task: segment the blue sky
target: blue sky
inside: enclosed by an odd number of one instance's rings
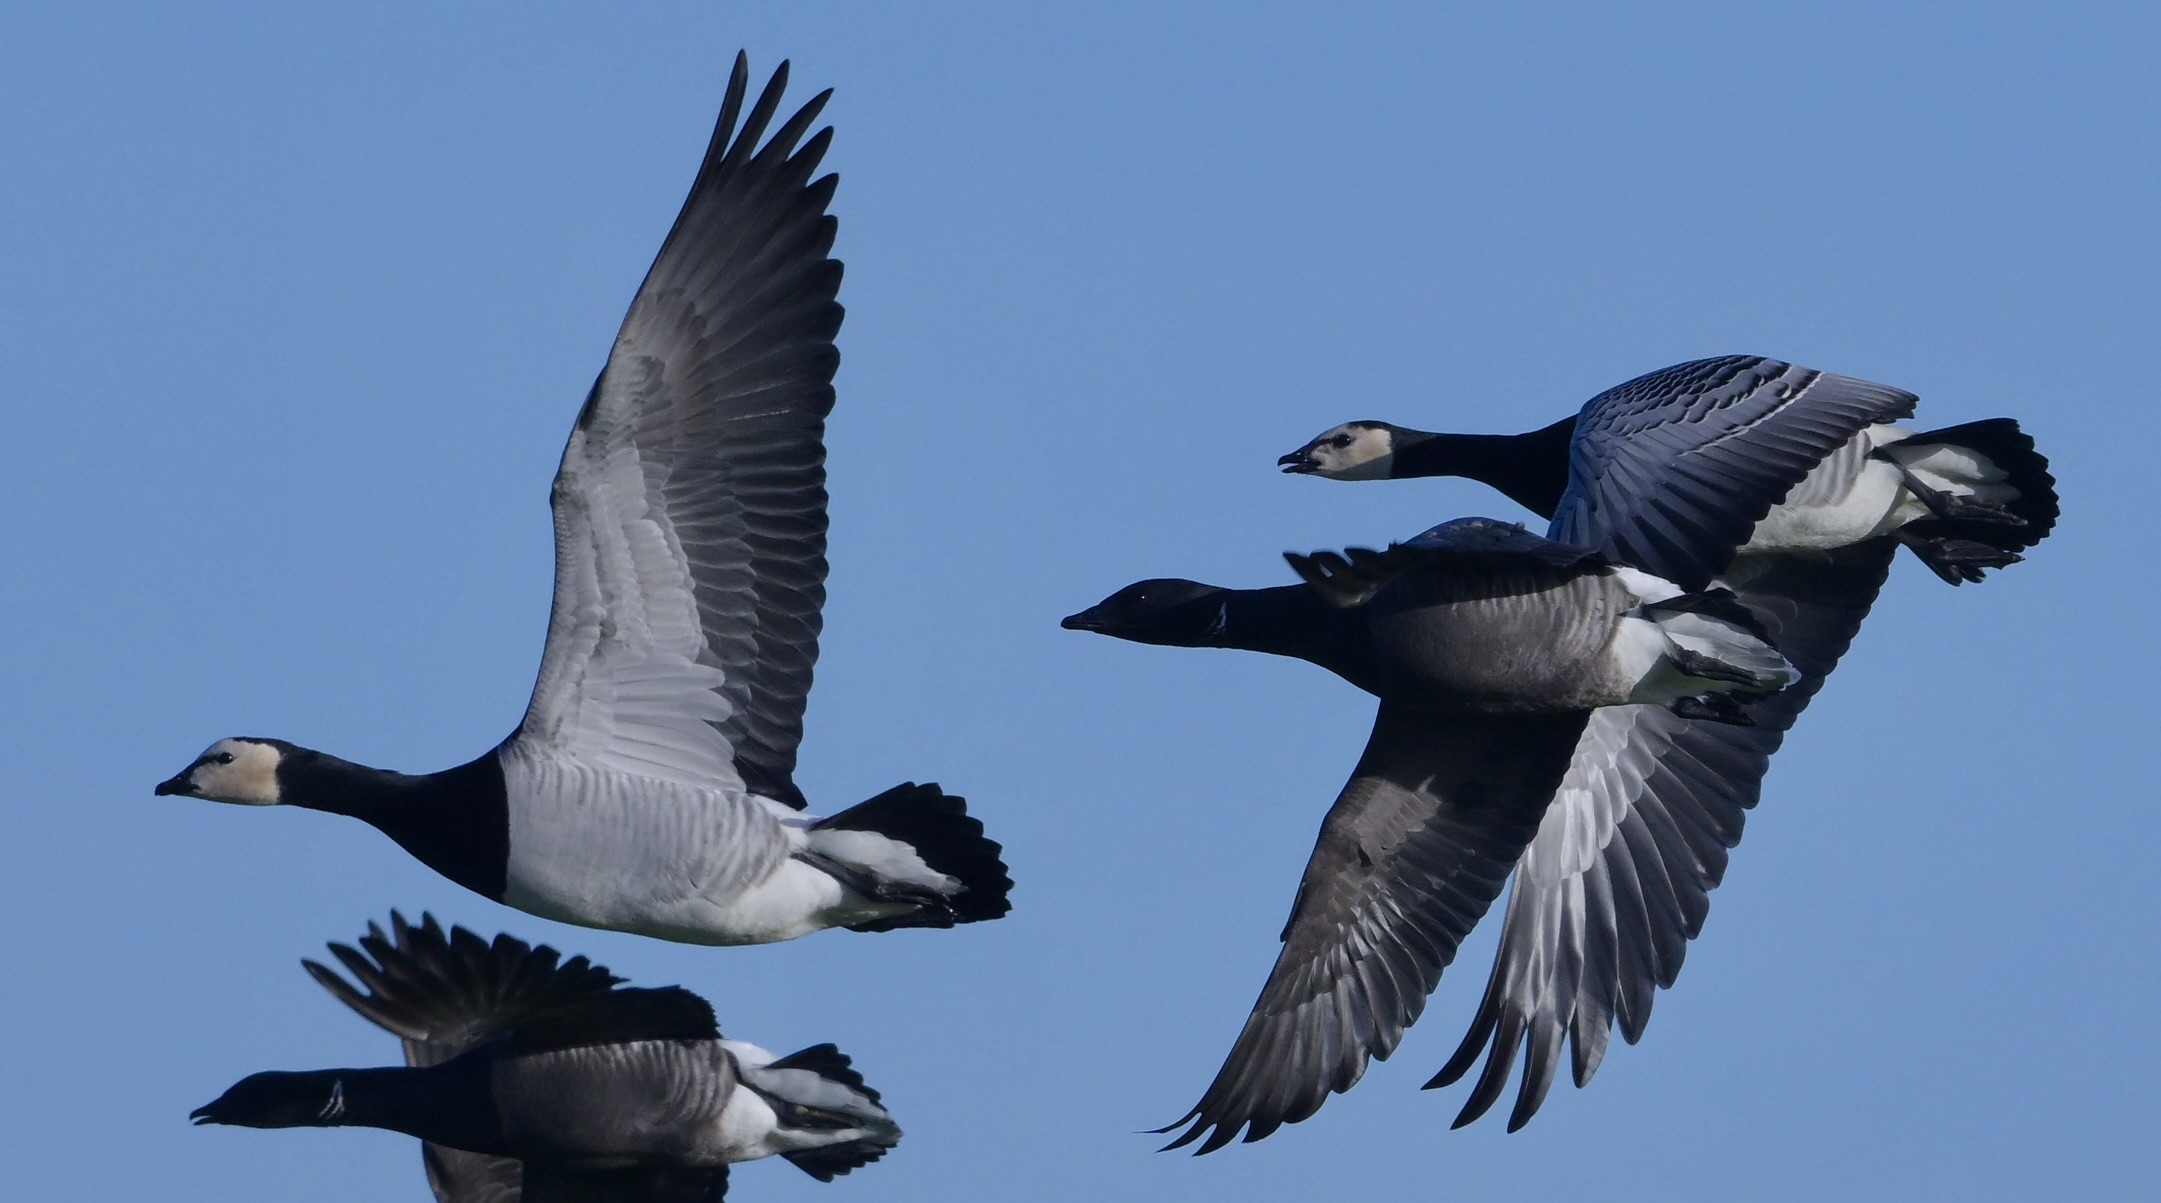
[[[423,1199],[413,1143],[387,1133],[190,1130],[185,1113],[251,1070],[388,1062],[395,1047],[308,982],[296,962],[395,907],[583,951],[643,984],[684,983],[714,1000],[727,1031],[780,1049],[831,1039],[855,1055],[909,1133],[892,1158],[828,1187],[777,1163],[741,1168],[734,1197],[807,1200],[1420,1198],[1596,1192],[1601,1199],[2149,1198],[2161,1049],[2144,1009],[2161,990],[2151,866],[2161,834],[2150,781],[2153,541],[2146,522],[2161,254],[2159,20],[2147,6],[1843,5],[1182,6],[780,5],[195,6],[188,13],[85,4],[0,11],[0,359],[13,465],[0,479],[0,611],[10,627],[0,868],[8,1069],[0,1078],[0,1148],[20,1198]],[[1603,387],[1672,361],[1744,350],[1914,389],[1927,424],[2016,415],[2057,465],[2065,519],[2025,566],[1955,591],[1903,561],[1858,644],[1782,753],[1678,986],[1586,1091],[1562,1085],[1526,1131],[1447,1130],[1463,1091],[1418,1092],[1470,1018],[1492,943],[1475,937],[1397,1056],[1302,1126],[1195,1161],[1134,1133],[1176,1117],[1205,1087],[1261,982],[1315,827],[1362,746],[1372,703],[1315,668],[1253,656],[1139,647],[1057,630],[1057,618],[1141,576],[1277,584],[1281,552],[1385,541],[1459,514],[1524,515],[1466,481],[1347,486],[1277,476],[1274,457],[1348,417],[1484,432],[1544,426]],[[518,722],[539,656],[552,569],[546,487],[570,420],[687,185],[738,46],[759,74],[792,57],[800,94],[832,85],[847,320],[831,441],[833,595],[800,781],[830,811],[909,777],[963,792],[1010,851],[1016,912],[996,925],[717,951],[566,928],[467,895],[352,821],[152,797],[149,788],[222,734],[273,734],[383,766],[425,771],[471,758]]]

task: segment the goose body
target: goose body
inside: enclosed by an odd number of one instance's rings
[[[1749,619],[1707,597],[1687,595],[1674,584],[1491,519],[1469,518],[1445,523],[1383,553],[1361,551],[1286,556],[1304,585],[1238,591],[1176,580],[1142,581],[1067,619],[1062,625],[1141,642],[1238,648],[1294,657],[1317,664],[1381,699],[1438,713],[1527,714],[1573,712],[1620,704],[1670,705],[1733,691],[1774,693],[1795,677],[1783,658],[1751,632]]]
[[[910,782],[823,820],[809,815],[793,776],[820,628],[826,570],[823,423],[833,404],[840,264],[831,259],[833,175],[813,179],[832,130],[809,133],[826,96],[815,97],[759,144],[779,110],[786,64],[746,110],[748,64],[738,56],[715,132],[688,198],[638,293],[567,442],[551,496],[557,539],[555,597],[538,680],[523,722],[500,746],[453,770],[416,776],[369,768],[276,739],[221,739],[155,791],[249,805],[292,805],[350,815],[375,825],[428,865],[483,895],[552,919],[691,942],[730,944],[785,940],[830,927],[948,926],[1004,915],[1009,884],[999,852],[959,798]]]
[[[881,1157],[901,1136],[877,1095],[830,1044],[780,1058],[754,1044],[721,1038],[709,1004],[682,988],[630,989],[604,969],[502,935],[489,943],[459,927],[446,932],[429,917],[415,928],[394,915],[391,935],[372,925],[358,948],[330,945],[358,986],[318,963],[305,963],[312,976],[363,1017],[402,1038],[407,1066],[253,1074],[192,1115],[196,1122],[258,1127],[369,1126],[420,1137],[430,1182],[440,1203],[480,1203],[522,1196],[534,1203],[570,1195],[596,1203],[721,1199],[729,1165],[779,1154],[823,1181]]]
[[[1312,1114],[1331,1092],[1350,1088],[1371,1056],[1387,1057],[1533,837],[1591,717],[1617,708],[1746,723],[1740,699],[1774,696],[1798,675],[1724,593],[1692,593],[1585,549],[1556,543],[1489,519],[1461,519],[1386,550],[1287,557],[1305,583],[1276,589],[1230,590],[1179,580],[1142,581],[1063,621],[1065,626],[1151,644],[1239,648],[1301,658],[1334,672],[1382,700],[1368,747],[1324,821],[1283,934],[1284,947],[1224,1065],[1171,1144],[1213,1151],[1242,1133],[1251,1141]]]
[[[1663,368],[1593,397],[1578,415],[1530,433],[1498,436],[1433,433],[1376,421],[1344,422],[1278,459],[1284,471],[1345,481],[1460,475],[1490,484],[1556,524],[1551,533],[1589,543],[1563,516],[1618,529],[1641,523],[1644,539],[1630,546],[1626,563],[1668,562],[1677,549],[1693,559],[1691,575],[1717,573],[1736,555],[1826,552],[1892,534],[1950,584],[1980,580],[1985,569],[2007,566],[2047,534],[2057,516],[2053,477],[2015,422],[2004,418],[1924,433],[1895,423],[1912,414],[1916,397],[1901,390],[1758,357],[1726,356]],[[1656,494],[1698,510],[1677,525],[1636,508]]]
[[[1456,1083],[1484,1061],[1455,1124],[1484,1115],[1521,1069],[1509,1130],[1520,1128],[1540,1109],[1565,1056],[1580,1087],[1596,1073],[1615,1027],[1630,1044],[1642,1037],[1657,991],[1673,984],[1784,735],[1836,666],[1875,600],[1898,546],[1908,546],[1946,582],[1977,581],[2047,535],[2057,516],[2053,477],[2015,422],[2002,418],[1920,433],[1902,424],[1917,399],[1899,390],[1753,357],[1732,356],[1676,365],[1599,394],[1577,416],[1521,436],[1450,436],[1362,422],[1339,427],[1283,459],[1286,470],[1355,480],[1454,474],[1488,482],[1552,521],[1549,533],[1679,581],[1727,586],[1803,676],[1787,690],[1737,703],[1752,724],[1710,723],[1651,706],[1607,707],[1591,714],[1536,833],[1520,856],[1486,993],[1465,1039],[1428,1087]]]

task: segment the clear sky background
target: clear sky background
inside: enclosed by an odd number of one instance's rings
[[[684,983],[714,1000],[727,1031],[781,1050],[830,1039],[855,1055],[909,1133],[893,1157],[827,1187],[776,1161],[736,1172],[741,1200],[1721,1199],[2151,1199],[2160,1116],[2155,855],[2152,465],[2161,258],[2161,23],[2151,5],[1837,4],[1291,6],[1023,5],[195,5],[191,11],[15,3],[0,13],[0,382],[10,463],[0,478],[0,612],[11,638],[1,698],[0,1155],[17,1199],[424,1199],[414,1142],[388,1133],[191,1130],[185,1114],[252,1070],[390,1062],[396,1047],[305,979],[296,962],[397,907],[586,953],[642,984]],[[1926,424],[2016,415],[2056,464],[2065,518],[2027,564],[1953,591],[1904,558],[1855,649],[1781,754],[1678,986],[1583,1092],[1562,1083],[1527,1131],[1447,1130],[1464,1089],[1420,1093],[1473,1012],[1493,937],[1474,938],[1400,1052],[1309,1122],[1199,1160],[1151,1151],[1216,1069],[1263,979],[1316,825],[1362,747],[1372,701],[1313,667],[1249,655],[1140,647],[1058,630],[1056,619],[1142,576],[1261,586],[1288,580],[1279,552],[1382,542],[1459,514],[1525,515],[1467,481],[1352,486],[1278,476],[1274,457],[1345,418],[1484,432],[1541,427],[1600,389],[1670,361],[1754,351],[1918,391]],[[479,754],[519,721],[542,643],[552,565],[546,489],[571,419],[690,180],[738,46],[758,75],[792,57],[799,97],[830,84],[847,319],[831,440],[832,595],[800,782],[828,812],[909,777],[961,791],[1009,849],[1016,911],[990,926],[710,950],[559,926],[465,894],[354,821],[150,796],[216,736],[272,734],[386,767],[433,770]]]

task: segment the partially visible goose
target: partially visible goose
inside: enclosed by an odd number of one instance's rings
[[[811,179],[831,139],[829,126],[803,140],[830,92],[815,96],[758,148],[787,82],[784,62],[736,129],[747,91],[747,59],[738,55],[711,143],[683,208],[639,291],[571,434],[552,491],[557,550],[554,604],[537,686],[521,726],[503,743],[462,767],[416,776],[360,766],[276,739],[230,738],[216,743],[155,791],[246,805],[291,805],[355,816],[377,827],[436,871],[490,898],[553,919],[689,942],[736,944],[790,939],[825,928],[942,927],[1003,916],[1010,885],[996,845],[958,799],[931,785],[903,784],[827,819],[810,818],[793,776],[824,603],[826,511],[823,426],[834,400],[841,265],[829,257],[836,223],[826,212],[837,177]]]
[[[1062,624],[1154,645],[1241,648],[1297,658],[1325,667],[1382,699],[1373,734],[1352,776],[1326,818],[1285,929],[1283,949],[1227,1061],[1169,1148],[1207,1137],[1199,1152],[1216,1150],[1246,1129],[1250,1141],[1311,1115],[1331,1092],[1349,1088],[1371,1056],[1388,1056],[1532,837],[1594,708],[1626,704],[1744,723],[1737,699],[1775,693],[1797,675],[1728,594],[1689,592],[1585,549],[1555,543],[1491,519],[1462,519],[1385,551],[1288,557],[1305,584],[1238,591],[1179,580],[1141,581]]]
[[[1781,694],[1740,703],[1755,725],[1703,724],[1651,707],[1612,707],[1594,713],[1537,836],[1520,859],[1487,992],[1465,1041],[1428,1087],[1452,1084],[1488,1055],[1456,1127],[1484,1115],[1523,1066],[1509,1130],[1521,1128],[1544,1102],[1567,1043],[1578,1087],[1594,1076],[1615,1025],[1630,1044],[1643,1036],[1657,989],[1673,985],[1781,739],[1835,667],[1872,605],[1901,543],[1953,585],[2011,561],[2050,531],[2058,514],[2053,477],[2014,422],[2002,418],[1912,436],[1891,423],[1911,415],[1916,397],[1896,389],[1749,356],[1679,364],[1599,394],[1576,417],[1518,436],[1430,435],[1374,423],[1347,423],[1282,459],[1288,470],[1351,479],[1457,474],[1483,480],[1554,521],[1549,531],[1683,582],[1714,578],[1734,590],[1804,676]]]
[[[354,982],[311,960],[302,964],[335,997],[403,1042],[406,1067],[258,1073],[191,1114],[193,1122],[265,1128],[359,1126],[388,1129],[421,1138],[427,1177],[439,1203],[704,1203],[724,1198],[730,1164],[778,1155],[823,1182],[881,1157],[902,1135],[877,1095],[832,1044],[820,1044],[783,1057],[720,1035],[711,1005],[682,987],[626,988],[607,969],[502,935],[490,943],[461,927],[445,932],[430,915],[414,928],[393,912],[390,936],[372,923],[358,947],[328,945]]]
[[[1554,538],[1577,537],[1591,523],[1614,529],[1638,525],[1622,558],[1640,564],[1682,555],[1714,574],[1735,555],[1832,550],[1890,534],[1950,584],[1981,580],[1985,569],[2005,567],[2048,534],[2058,514],[2053,477],[2014,419],[1991,419],[1921,433],[1893,423],[1912,414],[1916,397],[1901,390],[1753,356],[1727,356],[1673,365],[1598,394],[1575,416],[1523,435],[1468,435],[1425,432],[1378,421],[1344,422],[1278,459],[1285,472],[1345,480],[1459,476],[1487,483],[1555,523]],[[1821,445],[1826,430],[1840,434],[1834,445]]]

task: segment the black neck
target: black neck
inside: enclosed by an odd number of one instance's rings
[[[1315,590],[1302,584],[1262,589],[1224,591],[1222,629],[1211,636],[1205,646],[1241,649],[1319,662],[1315,657],[1337,612]]]
[[[475,1152],[501,1152],[505,1144],[490,1087],[490,1064],[484,1054],[463,1056],[429,1068],[388,1067],[320,1071],[300,1076],[314,1097],[330,1098],[330,1083],[335,1083],[337,1101],[316,1126],[361,1126],[385,1129]]]
[[[1569,476],[1569,451],[1576,419],[1571,417],[1539,430],[1517,435],[1432,434],[1398,429],[1390,473],[1391,478],[1458,476],[1488,484],[1548,520],[1557,509]]]
[[[499,902],[505,889],[508,848],[507,794],[499,761],[492,750],[473,762],[433,774],[411,775],[359,765],[313,750],[284,745],[278,775],[281,803],[360,818],[376,827],[424,863],[459,884]]]

